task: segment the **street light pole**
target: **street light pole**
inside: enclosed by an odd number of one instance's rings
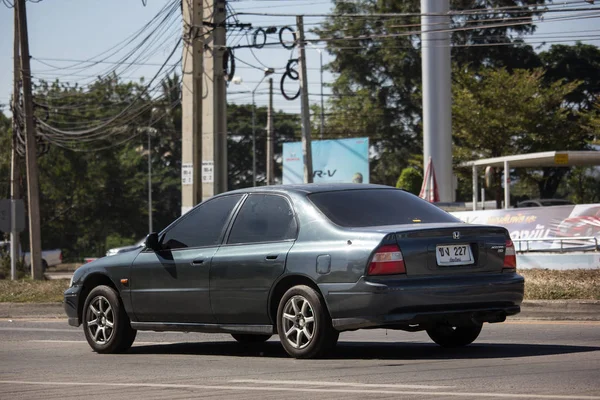
[[[255,129],[256,123],[256,113],[255,94],[260,85],[264,80],[268,76],[274,73],[274,68],[265,68],[263,77],[261,79],[255,87],[251,92],[252,96],[252,154],[253,152],[252,165],[253,187],[257,186],[256,159],[256,133]],[[247,85],[243,84],[243,81],[241,77],[234,77],[232,80],[234,84],[246,86],[249,89]]]
[[[256,187],[257,180],[256,177],[256,144],[255,121],[256,108],[255,101],[255,91],[263,80],[264,76],[254,90],[252,90],[252,171],[253,187]]]
[[[321,112],[320,137],[321,141],[323,139],[324,129],[324,104],[323,83],[323,55],[321,50],[317,49],[319,53],[320,59],[320,77],[321,99]]]
[[[324,103],[323,80],[323,54],[322,50],[318,48],[310,42],[306,43],[311,46],[315,50],[319,53],[320,63],[320,88],[321,104],[320,127],[320,138],[322,141],[324,133]]]
[[[149,233],[153,233],[153,224],[152,203],[152,180],[151,147],[151,129],[148,129],[148,213]]]

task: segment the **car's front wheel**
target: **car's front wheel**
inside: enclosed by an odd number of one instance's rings
[[[313,358],[321,356],[334,347],[337,342],[339,334],[332,326],[331,320],[324,303],[320,296],[312,287],[300,285],[291,288],[284,294],[279,304],[277,316],[277,327],[281,342],[287,353],[296,358]]]
[[[232,334],[232,337],[237,341],[241,343],[251,344],[252,343],[261,343],[266,341],[273,335],[265,335],[245,334]]]
[[[99,353],[119,353],[128,350],[134,342],[137,331],[132,328],[128,317],[117,293],[114,289],[108,286],[100,285],[91,290],[86,299],[83,311],[83,327],[86,339],[93,350]]]
[[[482,324],[474,324],[456,326],[446,325],[437,325],[433,328],[427,329],[427,333],[434,342],[443,347],[460,347],[468,345],[477,339],[482,329]]]

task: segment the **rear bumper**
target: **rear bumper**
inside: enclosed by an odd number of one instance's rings
[[[64,292],[64,299],[63,303],[65,311],[67,315],[69,325],[78,327],[81,323],[79,312],[79,308],[80,294],[82,287],[80,286],[72,286]]]
[[[484,322],[501,322],[507,316],[519,313],[524,291],[524,279],[520,275],[512,273],[427,278],[369,279],[362,279],[355,284],[325,284],[319,285],[328,305],[335,329],[340,331],[364,328],[384,327],[404,329],[412,329],[412,325],[425,326],[441,322],[456,323],[471,321]]]

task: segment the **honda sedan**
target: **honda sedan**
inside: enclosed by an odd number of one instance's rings
[[[192,209],[161,232],[150,234],[142,247],[133,251],[102,258],[85,265],[75,272],[64,302],[70,325],[82,327],[89,345],[98,353],[124,352],[131,347],[138,330],[230,333],[238,341],[245,343],[264,342],[277,333],[284,348],[293,358],[320,357],[334,347],[340,332],[365,328],[381,328],[414,331],[425,330],[433,341],[444,347],[466,346],[478,337],[484,323],[500,322],[519,312],[523,297],[524,279],[516,273],[515,249],[504,227],[466,224],[433,205],[405,191],[384,186],[360,184],[310,185],[261,187],[234,191],[215,196]]]

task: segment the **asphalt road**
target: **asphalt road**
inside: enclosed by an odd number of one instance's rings
[[[85,341],[81,328],[70,328],[65,320],[43,319],[39,320],[3,319],[0,323],[0,399],[177,399],[200,398],[237,399],[440,399],[600,399],[600,322],[512,321],[501,324],[486,324],[478,342],[466,348],[447,350],[432,344],[426,334],[378,330],[343,333],[334,356],[321,360],[295,360],[287,357],[276,337],[264,344],[248,347],[237,343],[227,335],[140,332],[133,348],[124,355],[99,355],[92,352]]]

